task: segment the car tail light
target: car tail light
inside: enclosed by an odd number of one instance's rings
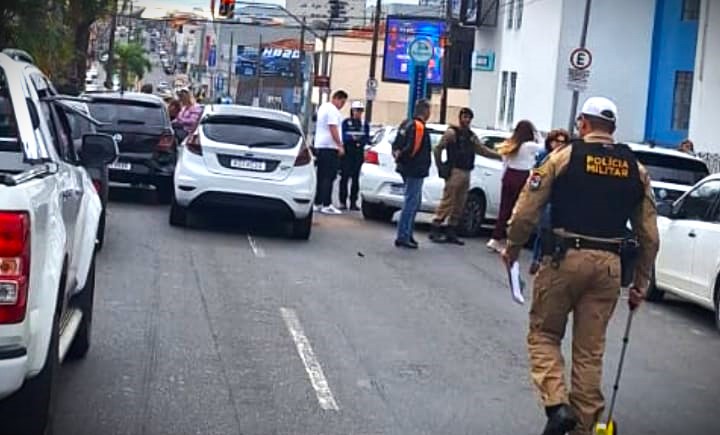
[[[18,323],[24,320],[26,312],[28,286],[30,266],[30,225],[29,214],[22,212],[0,212],[0,324],[7,324]]]
[[[161,136],[159,141],[156,147],[157,151],[164,152],[169,152],[172,148],[174,141],[174,136],[172,135],[164,135],[162,136]]]
[[[302,144],[293,166],[303,166],[312,163],[312,155],[308,147]]]
[[[377,152],[373,150],[368,150],[365,154],[364,162],[370,164],[380,165],[379,164],[379,156]]]
[[[199,134],[195,133],[187,140],[186,145],[186,149],[192,153],[199,155],[203,155],[202,150]]]
[[[96,192],[100,193],[102,189],[102,184],[100,180],[93,179],[92,182],[93,185],[96,191]]]

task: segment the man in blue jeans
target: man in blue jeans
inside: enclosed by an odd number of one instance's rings
[[[423,180],[428,176],[431,162],[431,143],[429,134],[424,125],[430,117],[431,107],[428,100],[422,99],[417,102],[414,108],[414,119],[404,121],[401,125],[392,146],[392,150],[396,163],[396,171],[401,174],[405,184],[404,197],[404,202],[399,221],[395,246],[400,248],[417,249],[418,245],[413,236],[414,224],[417,212],[421,205]]]

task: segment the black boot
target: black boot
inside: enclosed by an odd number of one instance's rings
[[[464,246],[465,242],[458,238],[457,235],[457,231],[455,226],[449,226],[447,230],[447,232],[446,239],[447,243],[455,244],[460,246]]]
[[[546,413],[548,417],[548,421],[541,435],[564,435],[568,432],[573,430],[577,424],[577,420],[570,406],[566,404],[552,406],[546,408]]]
[[[443,243],[446,241],[443,233],[442,228],[440,223],[433,222],[432,225],[431,231],[429,235],[429,239],[433,242],[438,243]]]

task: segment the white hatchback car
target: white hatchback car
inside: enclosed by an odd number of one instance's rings
[[[312,226],[312,204],[315,196],[316,180],[312,154],[307,146],[298,117],[289,113],[261,108],[233,105],[207,105],[204,109],[197,128],[182,144],[174,175],[174,192],[169,219],[171,226],[186,226],[189,209],[226,208],[237,208],[270,218],[290,221],[291,236],[300,239],[309,239]]]
[[[676,200],[709,174],[708,168],[704,161],[692,155],[671,149],[638,144],[628,143],[638,160],[647,169],[651,179],[651,184],[658,202],[672,202]]]
[[[361,170],[360,181],[360,189],[363,216],[368,219],[390,220],[395,212],[401,208],[403,203],[403,182],[401,177],[395,170],[396,165],[391,153],[391,145],[397,133],[397,128],[387,127],[377,133],[375,145],[366,152],[366,158]],[[484,222],[488,220],[495,220],[499,212],[502,173],[503,167],[501,160],[496,160],[477,155],[475,161],[475,170],[471,172],[470,187],[464,215],[460,227],[461,234],[467,236],[477,236]],[[430,169],[430,173],[423,185],[421,212],[433,213],[441,201],[445,182],[439,176],[433,159]],[[509,137],[510,133],[501,131],[472,129],[489,148]],[[427,124],[433,149],[449,126],[440,124]]]
[[[705,178],[671,205],[666,203],[659,206],[658,228],[660,236],[660,249],[657,257],[653,282],[647,296],[650,301],[662,300],[665,290],[683,298],[714,310],[717,327],[720,328],[720,174],[715,174]]]

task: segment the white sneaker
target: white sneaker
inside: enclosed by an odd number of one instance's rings
[[[490,239],[486,245],[486,246],[490,251],[494,251],[499,253],[502,252],[505,247],[503,243],[502,242],[495,239]]]
[[[321,212],[322,207],[319,205],[314,204],[313,207],[313,211],[316,212]]]
[[[324,214],[333,215],[340,215],[344,213],[333,205],[330,205],[321,208],[320,212]]]

